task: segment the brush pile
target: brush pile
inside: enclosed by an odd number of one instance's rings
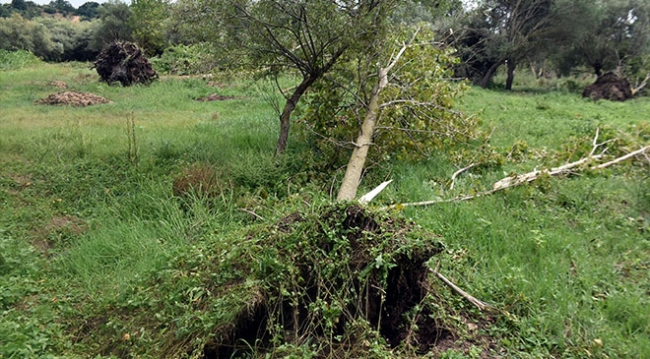
[[[119,41],[112,43],[104,48],[98,56],[94,63],[94,67],[100,76],[101,80],[110,84],[119,82],[124,86],[130,86],[134,84],[149,84],[159,77],[142,50],[136,45],[130,42],[123,42]]]

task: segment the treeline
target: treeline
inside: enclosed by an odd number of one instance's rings
[[[0,49],[12,51],[17,50],[27,50],[47,61],[92,61],[105,45],[118,40],[134,41],[144,48],[149,56],[162,54],[165,48],[175,45],[197,43],[194,38],[181,38],[175,24],[182,22],[181,14],[173,11],[175,6],[166,0],[135,0],[128,4],[114,0],[101,4],[94,2],[88,2],[75,9],[67,0],[56,0],[42,6],[30,1],[13,0],[8,4],[0,4]]]
[[[646,0],[483,0],[471,1],[449,0],[403,0],[380,2],[394,7],[387,19],[394,27],[407,26],[426,27],[434,33],[441,45],[455,48],[461,61],[456,70],[456,76],[466,78],[483,87],[488,87],[499,70],[506,73],[506,88],[511,89],[517,69],[527,68],[537,76],[554,77],[585,73],[602,74],[611,70],[633,79],[643,79],[650,71],[650,2]],[[26,0],[14,0],[9,4],[0,5],[0,48],[7,50],[26,49],[49,61],[91,61],[105,44],[118,40],[132,41],[143,47],[149,56],[159,55],[167,70],[188,71],[204,71],[212,66],[227,67],[240,65],[245,59],[231,46],[246,47],[242,33],[249,30],[231,26],[232,22],[222,16],[229,7],[256,3],[251,0],[232,1],[226,0],[133,0],[128,4],[114,0],[103,4],[88,2],[76,9],[66,0],[54,0],[44,7]],[[270,1],[280,7],[296,0]],[[179,69],[190,66],[195,70]]]

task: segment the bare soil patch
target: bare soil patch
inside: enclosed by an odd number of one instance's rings
[[[67,105],[75,107],[84,107],[93,105],[110,103],[112,102],[100,96],[89,93],[84,93],[69,91],[64,92],[60,92],[52,94],[41,100],[35,101],[35,104],[50,105]]]
[[[88,230],[88,226],[80,219],[75,216],[54,216],[43,226],[36,231],[35,238],[32,242],[32,245],[44,252],[46,252],[56,246],[59,242],[63,242],[72,237],[81,235]]]

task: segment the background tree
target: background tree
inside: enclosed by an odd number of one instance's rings
[[[27,10],[27,5],[25,0],[12,0],[11,3],[11,7],[16,10],[20,11],[24,11]]]
[[[52,0],[49,4],[50,7],[57,10],[60,14],[66,15],[71,14],[76,12],[76,9],[72,6],[70,2],[65,0]]]
[[[170,6],[168,0],[133,0],[130,6],[132,13],[129,19],[129,23],[132,30],[132,36],[134,41],[150,56],[161,54],[165,47],[165,21],[170,15]]]
[[[490,83],[500,66],[507,65],[507,72],[506,89],[511,90],[517,65],[524,60],[534,55],[538,51],[551,22],[553,0],[484,0],[469,15],[459,28],[454,30],[456,34],[453,45],[461,49],[461,56],[467,67],[466,71],[473,81],[482,87],[486,87]]]
[[[613,0],[596,2],[584,0],[566,1],[561,5],[562,11],[558,11],[554,21],[551,39],[556,43],[557,47],[550,57],[555,60],[561,74],[568,75],[572,69],[585,65],[591,68],[595,74],[599,76],[605,71],[614,71],[625,72],[626,68],[634,72],[634,64],[641,62],[643,56],[648,54],[650,43],[650,3],[639,0]]]
[[[298,71],[301,81],[289,94],[283,92],[286,102],[280,114],[280,133],[275,154],[283,153],[286,149],[289,135],[291,114],[305,91],[330,70],[351,46],[364,37],[382,36],[383,23],[394,6],[395,0],[343,0],[339,1],[321,0],[280,0],[246,1],[223,0],[217,1],[211,10],[215,15],[219,12],[226,26],[222,27],[220,39],[234,50],[238,48],[244,50],[252,68],[263,69],[266,75],[274,77],[288,71]]]
[[[99,17],[98,10],[100,4],[96,2],[91,1],[83,4],[76,10],[76,14],[82,17],[83,20],[91,20]]]
[[[0,49],[9,50],[26,50],[41,58],[47,58],[56,56],[62,52],[62,47],[57,45],[51,40],[51,36],[46,27],[40,23],[26,19],[18,14],[14,14],[9,18],[0,19]]]
[[[115,41],[121,40],[128,41],[132,41],[132,32],[129,19],[132,13],[130,7],[126,4],[116,0],[112,0],[103,4],[98,8],[99,18],[99,24],[94,31],[93,40],[90,47],[95,50],[100,50],[106,45]]]

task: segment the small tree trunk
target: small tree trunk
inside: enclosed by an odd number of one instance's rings
[[[355,143],[355,147],[350,158],[343,181],[337,196],[337,200],[353,200],[356,196],[358,186],[360,182],[361,176],[370,145],[372,144],[372,138],[379,109],[379,96],[381,91],[385,88],[388,83],[387,78],[388,71],[385,69],[379,69],[379,79],[372,91],[367,113],[362,124],[361,130]]]
[[[285,152],[287,145],[290,129],[290,121],[291,115],[301,97],[310,86],[316,81],[317,77],[311,76],[303,77],[303,80],[294,91],[291,97],[286,102],[280,117],[280,132],[275,152],[275,156]]]
[[[488,70],[484,75],[479,83],[479,87],[486,88],[489,84],[491,80],[502,63],[503,62],[499,61],[491,66]]]
[[[508,60],[507,63],[507,73],[506,86],[506,90],[512,90],[512,87],[514,80],[516,66],[516,62],[513,60]]]

